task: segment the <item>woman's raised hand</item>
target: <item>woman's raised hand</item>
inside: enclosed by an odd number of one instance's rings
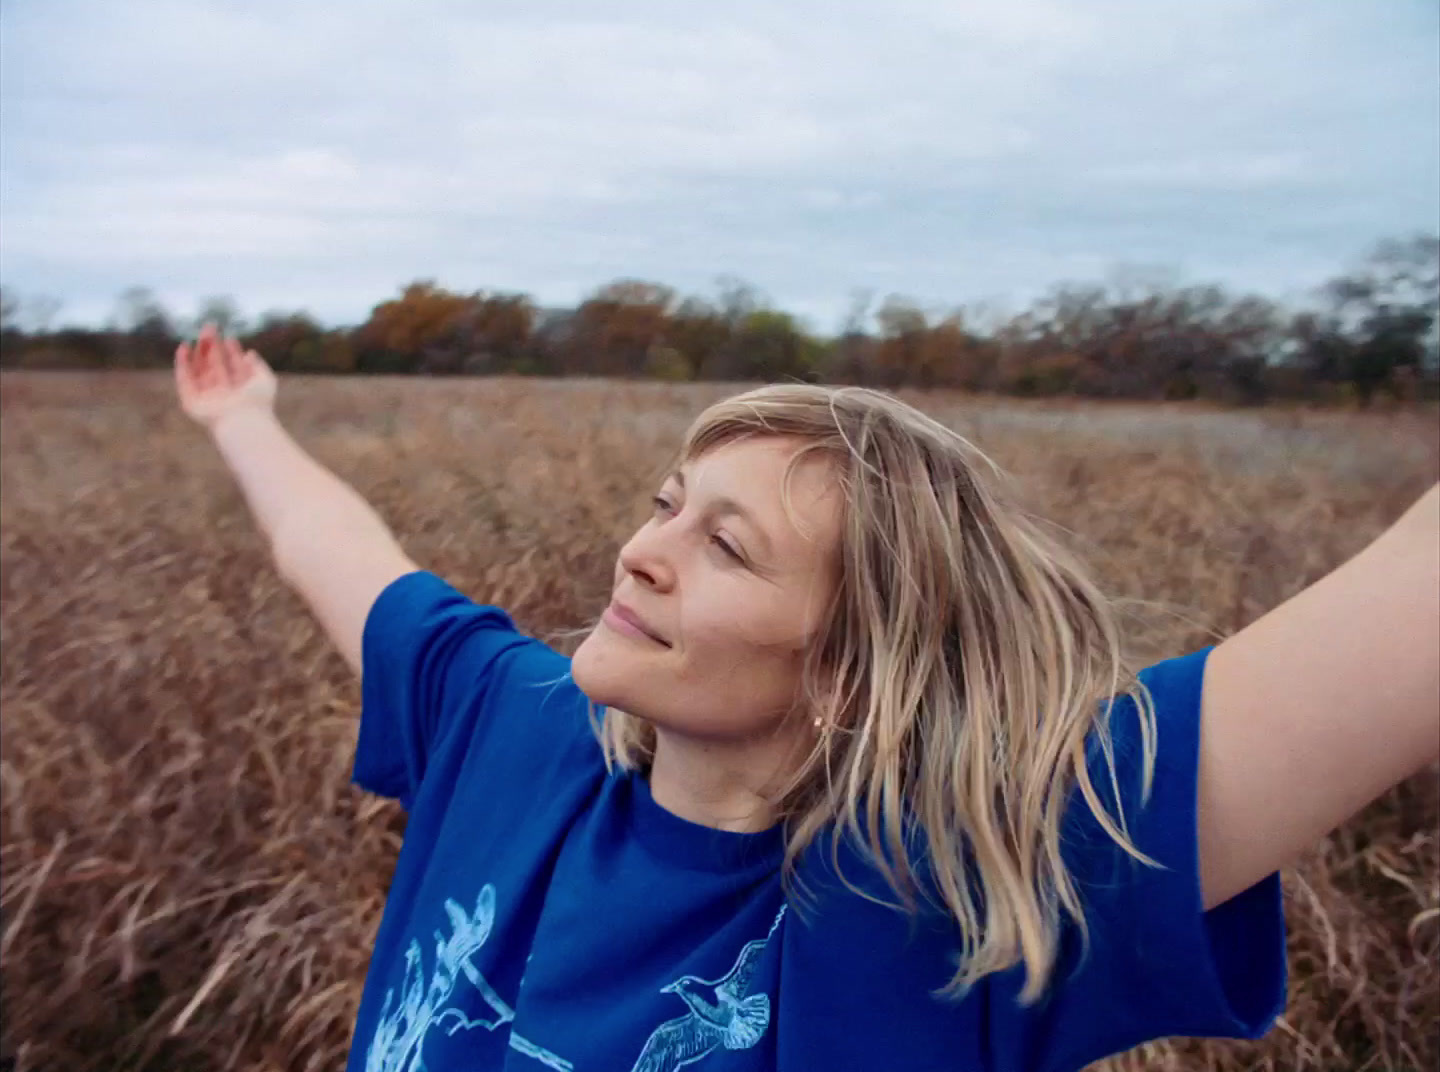
[[[212,428],[223,417],[233,412],[248,409],[273,412],[277,388],[277,380],[272,370],[257,352],[244,350],[237,340],[223,337],[213,324],[205,324],[193,346],[183,342],[176,351],[175,376],[181,407],[186,414],[207,428]]]

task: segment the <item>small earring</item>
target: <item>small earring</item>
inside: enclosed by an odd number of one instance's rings
[[[814,728],[818,730],[823,728],[824,724],[824,719],[820,716],[816,716],[813,720]]]

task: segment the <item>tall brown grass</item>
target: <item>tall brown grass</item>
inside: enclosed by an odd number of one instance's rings
[[[342,1066],[372,940],[404,824],[400,812],[348,785],[359,687],[297,597],[281,583],[235,485],[203,434],[177,412],[166,374],[5,374],[0,381],[0,1047],[23,1070],[333,1069]],[[1113,590],[1133,599],[1130,637],[1142,657],[1173,655],[1227,635],[1356,553],[1440,474],[1435,413],[1339,414],[994,402],[936,393],[906,397],[975,439],[1022,479],[1037,513],[1067,530]],[[655,469],[700,407],[731,389],[572,382],[288,379],[281,384],[281,416],[304,444],[377,506],[414,557],[477,599],[503,604],[540,636],[574,626],[599,609],[619,543],[643,513]],[[1285,1019],[1259,1044],[1185,1042],[1150,1047],[1110,1063],[1115,1070],[1424,1070],[1440,1063],[1440,772],[1430,771],[1395,789],[1310,853],[1286,877],[1292,983]]]

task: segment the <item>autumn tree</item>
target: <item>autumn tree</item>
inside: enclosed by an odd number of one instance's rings
[[[404,286],[399,297],[376,304],[366,322],[355,331],[353,339],[357,355],[357,369],[368,372],[414,372],[420,367],[425,349],[447,339],[453,331],[466,303],[465,297],[443,289],[432,280],[420,280]]]
[[[455,324],[455,344],[460,353],[460,371],[471,373],[506,371],[542,372],[549,370],[532,350],[531,342],[538,311],[528,295],[513,293],[476,293]]]
[[[723,276],[718,281],[716,299],[688,298],[672,316],[668,334],[677,349],[691,357],[697,378],[712,380],[814,380],[821,377],[826,348],[806,331],[794,316],[776,309],[757,288],[734,276]]]
[[[1334,375],[1337,371],[1352,387],[1363,405],[1383,388],[1399,394],[1402,380],[1434,375],[1440,364],[1440,251],[1440,236],[1421,235],[1380,243],[1359,268],[1330,282],[1323,290],[1328,310],[1306,324],[1309,348],[1303,357],[1319,374]]]
[[[733,378],[748,380],[803,380],[813,378],[818,354],[813,342],[790,314],[778,310],[761,308],[754,310],[744,317],[734,340]]]
[[[962,312],[954,311],[935,319],[911,300],[892,294],[877,311],[875,317],[879,331],[879,343],[875,358],[882,382],[893,385],[905,384],[923,387],[949,386],[976,389],[987,376],[988,362],[979,341],[966,330]]]
[[[1268,365],[1280,354],[1283,319],[1272,303],[1257,297],[1234,298],[1218,286],[1169,287],[1153,284],[1139,289],[1131,282],[1122,287],[1093,284],[1061,285],[998,334],[1002,387],[1023,394],[1079,394],[1099,397],[1184,398],[1203,393],[1255,401],[1265,397]]]
[[[665,347],[673,356],[675,375],[664,378],[718,378],[735,335],[735,327],[727,316],[712,302],[700,297],[690,297],[683,300],[668,319],[665,331]]]
[[[568,371],[588,375],[611,376],[633,376],[645,373],[653,348],[665,345],[669,314],[675,306],[676,294],[669,286],[625,278],[602,286],[576,309],[564,343],[563,367]]]
[[[326,332],[319,323],[303,312],[285,312],[273,311],[264,315],[255,329],[244,338],[245,345],[258,351],[276,370],[300,373],[348,373],[356,370],[355,352],[345,332]]]
[[[129,367],[153,367],[167,365],[173,360],[173,353],[179,341],[179,336],[170,315],[150,288],[135,285],[122,292],[117,303],[116,324],[118,332],[114,350],[114,363]]]
[[[376,305],[366,323],[357,328],[353,340],[360,368],[375,371],[410,371],[428,374],[484,373],[517,369],[528,359],[537,310],[526,294],[478,292],[466,295],[442,289],[431,281],[419,281],[404,288],[398,298]]]

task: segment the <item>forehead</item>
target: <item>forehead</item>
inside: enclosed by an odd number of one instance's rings
[[[768,436],[745,438],[721,444],[685,461],[678,470],[689,495],[729,499],[761,527],[776,549],[812,555],[817,548],[830,552],[838,541],[841,499],[834,463],[821,451],[804,452],[805,442],[789,438]]]

